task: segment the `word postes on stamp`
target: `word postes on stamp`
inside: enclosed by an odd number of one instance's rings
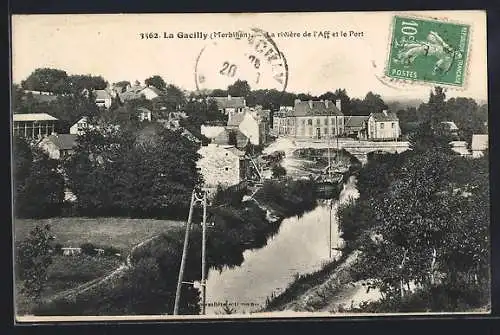
[[[385,75],[390,78],[416,82],[431,83],[459,87],[463,87],[465,83],[469,53],[470,31],[470,26],[462,24],[403,16],[394,16],[389,54]]]
[[[257,28],[252,28],[249,33],[243,33],[233,39],[216,41],[204,47],[198,56],[195,69],[195,78],[197,90],[228,86],[239,80],[246,80],[252,89],[275,89],[281,91],[286,89],[288,81],[288,68],[285,56],[266,32]]]

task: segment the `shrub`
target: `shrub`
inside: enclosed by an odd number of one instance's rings
[[[80,247],[82,251],[82,253],[88,255],[93,256],[97,255],[97,251],[95,250],[97,247],[91,243],[84,243],[80,245]]]

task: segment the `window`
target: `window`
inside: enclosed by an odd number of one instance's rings
[[[327,125],[329,124],[329,122],[328,118],[325,118],[324,120],[324,124]]]
[[[391,128],[394,128],[395,127],[395,123],[393,121],[391,124]]]
[[[312,119],[308,119],[308,125],[312,125],[313,123],[312,124]]]
[[[335,128],[332,128],[332,135],[335,135]]]
[[[225,167],[225,171],[228,171],[230,169],[227,167]]]
[[[327,135],[328,133],[328,128],[324,128],[324,134]]]
[[[312,128],[308,128],[308,135],[311,136],[312,134]]]
[[[320,126],[320,119],[316,119],[316,122],[317,126]]]
[[[384,124],[382,121],[380,124],[380,129],[384,129]]]
[[[302,120],[302,125],[305,126],[305,120]]]

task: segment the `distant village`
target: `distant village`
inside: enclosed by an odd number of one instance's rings
[[[245,97],[228,95],[223,97],[219,96],[208,96],[197,100],[214,101],[220,113],[227,117],[227,123],[215,125],[211,124],[201,125],[201,134],[211,141],[206,145],[201,145],[201,139],[181,126],[181,121],[188,117],[182,109],[169,113],[167,118],[154,118],[151,110],[142,106],[135,108],[140,122],[157,122],[169,129],[182,131],[183,136],[200,145],[199,153],[202,158],[197,163],[207,186],[212,187],[219,185],[229,186],[238,184],[246,178],[248,168],[255,164],[244,150],[248,145],[263,146],[278,138],[286,138],[298,140],[325,141],[334,138],[344,138],[360,141],[372,142],[379,141],[399,141],[402,137],[399,117],[394,112],[386,109],[366,115],[344,115],[341,100],[295,100],[292,106],[281,106],[276,110],[265,109],[261,106],[248,106]],[[93,127],[86,116],[82,117],[70,127],[69,133],[56,133],[58,119],[46,113],[13,114],[13,133],[17,135],[33,141],[53,159],[64,160],[74,152],[78,136]],[[104,112],[111,107],[113,100],[118,100],[122,103],[139,99],[152,100],[166,94],[165,92],[151,85],[141,85],[137,80],[133,85],[129,84],[122,86],[114,84],[101,90],[84,90],[83,94],[87,96],[92,93],[95,98],[95,104]],[[474,134],[470,150],[463,144],[456,145],[463,155],[479,155],[487,146],[487,134]],[[25,91],[41,101],[50,101],[56,99],[57,95],[51,92]],[[441,123],[450,133],[456,135],[459,129],[453,121]]]

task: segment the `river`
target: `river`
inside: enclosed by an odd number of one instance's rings
[[[331,217],[331,233],[332,247],[339,247],[342,243],[339,233],[337,218],[337,209],[339,204],[359,196],[353,176],[345,184],[338,200],[319,200],[317,206],[311,211],[300,217],[292,217],[284,219],[277,234],[269,238],[267,244],[260,249],[248,250],[244,252],[244,261],[240,266],[231,269],[227,268],[220,271],[211,268],[208,275],[206,295],[206,314],[224,314],[222,304],[227,303],[234,313],[246,313],[257,310],[264,306],[267,298],[284,290],[294,279],[297,274],[305,274],[317,271],[329,260],[329,234]],[[332,250],[332,258],[340,257],[340,251]]]

